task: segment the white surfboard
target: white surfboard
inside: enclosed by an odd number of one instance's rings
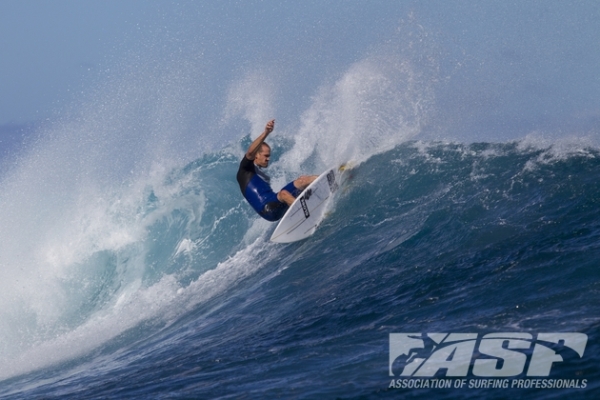
[[[300,196],[298,196],[282,218],[269,240],[280,243],[289,243],[304,239],[313,234],[325,215],[326,207],[333,195],[338,189],[341,183],[341,177],[345,166],[329,168],[324,172],[304,190]]]

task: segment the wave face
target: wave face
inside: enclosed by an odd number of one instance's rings
[[[12,360],[2,366],[5,396],[17,393],[27,398],[78,395],[82,384],[95,397],[143,397],[161,393],[212,398],[246,395],[252,398],[291,397],[389,397],[387,368],[388,334],[396,332],[582,332],[591,337],[582,360],[561,367],[558,377],[586,375],[590,388],[599,386],[589,377],[598,376],[597,316],[600,306],[593,299],[600,278],[596,263],[599,256],[600,151],[576,146],[540,148],[524,141],[501,144],[479,143],[470,145],[410,141],[367,159],[349,172],[350,178],[326,220],[309,240],[283,246],[267,242],[274,225],[259,220],[241,199],[234,177],[240,156],[227,151],[206,155],[183,168],[171,171],[129,199],[128,214],[113,210],[114,218],[143,230],[136,239],[107,238],[110,243],[45,276],[37,291],[3,309],[3,358]],[[487,391],[446,392],[432,389],[413,392],[450,398],[489,395]],[[55,311],[42,318],[36,307]]]

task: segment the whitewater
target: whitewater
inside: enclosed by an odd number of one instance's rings
[[[432,127],[447,78],[436,41],[421,24],[408,18],[391,40],[373,47],[367,53],[318,82],[302,109],[294,111],[278,104],[290,102],[277,75],[259,67],[242,72],[219,93],[208,79],[198,82],[204,72],[203,55],[170,54],[167,62],[137,52],[103,76],[100,84],[54,121],[39,128],[17,153],[3,159],[0,191],[0,399],[71,398],[84,399],[129,398],[302,398],[592,398],[600,389],[599,261],[600,257],[600,151],[593,132],[557,136],[534,130],[514,139],[457,140],[439,135]],[[489,388],[479,384],[473,389],[426,387],[403,389],[391,387],[390,334],[403,332],[490,333],[580,332],[589,337],[582,357],[563,353],[564,361],[555,363],[547,379],[587,380],[585,386],[555,389]],[[267,241],[276,226],[260,219],[242,197],[234,176],[246,149],[271,117],[278,121],[272,137],[272,187],[280,187],[299,174],[317,174],[330,165],[352,161],[349,178],[314,236],[285,246]]]

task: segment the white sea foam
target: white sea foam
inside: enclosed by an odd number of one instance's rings
[[[260,238],[255,242],[219,264],[215,269],[206,272],[186,287],[180,285],[174,275],[165,275],[155,284],[146,288],[139,282],[133,282],[116,296],[107,307],[96,313],[80,325],[55,337],[37,342],[18,354],[4,358],[5,362],[0,367],[0,378],[5,378],[48,366],[63,360],[81,356],[145,321],[150,321],[157,326],[169,324],[198,305],[218,295],[250,275],[260,268],[261,262],[268,254],[268,248]]]

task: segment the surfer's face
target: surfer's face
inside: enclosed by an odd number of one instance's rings
[[[254,160],[255,164],[262,168],[264,168],[268,166],[270,158],[270,148],[266,146],[262,146],[260,150],[256,155]]]

